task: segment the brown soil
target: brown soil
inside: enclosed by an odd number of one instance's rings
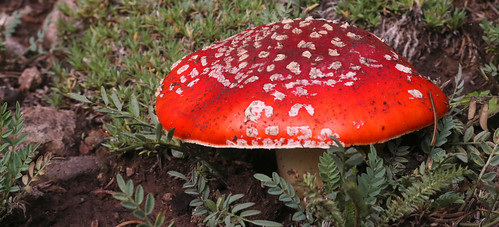
[[[166,223],[175,222],[177,226],[196,226],[191,220],[191,209],[188,205],[192,198],[184,193],[182,187],[183,182],[168,175],[167,171],[172,170],[188,174],[196,164],[193,160],[174,158],[166,149],[150,156],[129,153],[122,155],[111,153],[101,146],[88,146],[81,135],[100,130],[104,117],[88,109],[83,108],[81,104],[68,102],[68,110],[73,111],[77,119],[73,137],[74,142],[63,159],[73,156],[95,156],[98,161],[98,168],[66,180],[44,179],[35,186],[35,192],[23,199],[26,203],[25,212],[20,209],[14,209],[13,213],[0,222],[0,226],[115,226],[134,218],[130,211],[122,207],[110,194],[119,190],[114,178],[119,172],[126,180],[131,179],[136,185],[141,184],[147,193],[152,193],[156,200],[156,212],[163,212],[166,216]],[[401,26],[397,32],[403,31],[410,35],[413,30],[419,31],[415,35],[419,41],[419,45],[412,46],[413,50],[404,49],[409,36],[402,36],[396,49],[400,53],[404,52],[412,54],[406,56],[421,73],[435,79],[443,86],[448,95],[453,87],[452,80],[457,73],[458,65],[463,65],[463,75],[466,81],[466,91],[491,89],[496,92],[496,88],[485,82],[477,70],[485,60],[485,42],[481,39],[482,31],[478,25],[482,17],[497,18],[499,15],[489,7],[487,1],[461,1],[455,1],[455,5],[465,6],[468,12],[468,21],[464,26],[456,31],[431,31],[422,28],[421,22],[414,23],[409,19],[403,24],[392,21],[384,21],[386,27]],[[247,152],[228,150],[218,151],[208,150],[209,158],[227,174],[218,179],[209,179],[209,186],[223,193],[246,193],[241,202],[251,201],[256,203],[254,208],[263,212],[256,218],[273,220],[285,223],[290,223],[292,212],[277,201],[275,197],[269,196],[259,182],[252,177],[255,172],[268,174],[275,170],[273,152],[264,150]],[[50,75],[51,59],[57,57],[51,53],[41,57],[26,56],[13,61],[0,61],[0,98],[12,104],[19,100],[23,109],[39,106],[49,106],[45,98],[50,94]],[[0,1],[0,12],[10,13],[28,8],[32,11],[22,17],[22,22],[17,28],[13,38],[18,43],[25,47],[29,46],[28,39],[39,30],[46,16],[51,11],[56,0],[21,0],[17,1]],[[41,82],[28,90],[21,90],[18,79],[24,71],[31,67],[36,67],[41,73]],[[330,19],[338,18],[327,10],[332,4],[323,0],[317,14]],[[381,37],[393,38],[387,30],[379,29],[372,32]],[[192,149],[203,149],[198,146]],[[40,153],[48,152],[42,149]]]

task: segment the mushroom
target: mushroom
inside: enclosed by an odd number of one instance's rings
[[[170,74],[164,78],[157,92],[156,110],[160,123],[167,129],[175,128],[175,137],[185,142],[220,148],[255,148],[276,149],[280,175],[286,178],[290,169],[300,172],[317,168],[318,156],[335,142],[330,137],[335,136],[344,146],[380,143],[427,126],[434,122],[434,112],[439,118],[445,114],[449,106],[448,99],[440,89],[420,74],[403,58],[372,34],[356,27],[327,20],[307,18],[303,19],[289,19],[252,28],[190,54],[173,64]],[[434,110],[431,105],[430,94],[435,105]],[[292,162],[291,167],[286,162]]]

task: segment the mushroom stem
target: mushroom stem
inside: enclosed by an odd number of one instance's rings
[[[303,188],[297,186],[296,181],[297,178],[308,172],[317,176],[316,181],[316,185],[322,185],[322,181],[318,175],[319,171],[318,166],[319,162],[319,158],[327,149],[313,148],[306,149],[302,148],[295,148],[293,149],[276,149],[276,157],[279,175],[285,179],[288,183],[292,184],[295,189],[297,195],[302,199],[303,199],[304,192]]]

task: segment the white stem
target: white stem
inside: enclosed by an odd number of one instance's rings
[[[297,187],[296,182],[297,177],[302,177],[304,173],[309,172],[312,174],[316,174],[317,178],[317,184],[323,184],[318,175],[319,171],[318,168],[319,158],[323,153],[326,149],[314,148],[295,148],[293,149],[276,149],[276,157],[279,175],[285,179],[289,183],[293,185],[298,196],[302,199],[304,191],[299,187]]]

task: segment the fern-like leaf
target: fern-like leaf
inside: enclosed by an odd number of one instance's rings
[[[457,169],[453,168],[452,169],[444,170],[439,169],[422,176],[420,180],[409,187],[403,192],[401,197],[397,196],[394,199],[387,201],[387,207],[382,216],[382,223],[386,225],[388,222],[396,220],[412,212],[422,205],[428,200],[430,196],[435,194],[436,192],[452,183],[455,180],[461,177],[466,169],[460,168]]]
[[[340,173],[330,153],[325,152],[320,158],[320,162],[318,165],[319,170],[319,174],[321,178],[324,183],[324,188],[327,194],[329,194],[339,188],[340,184],[340,180],[341,178]]]
[[[376,202],[376,196],[378,196],[383,189],[387,187],[386,170],[383,164],[383,160],[378,156],[374,146],[371,145],[371,150],[368,156],[368,160],[367,162],[368,166],[366,169],[366,173],[363,173],[359,176],[358,181],[359,187],[365,198],[365,204],[373,206]]]

